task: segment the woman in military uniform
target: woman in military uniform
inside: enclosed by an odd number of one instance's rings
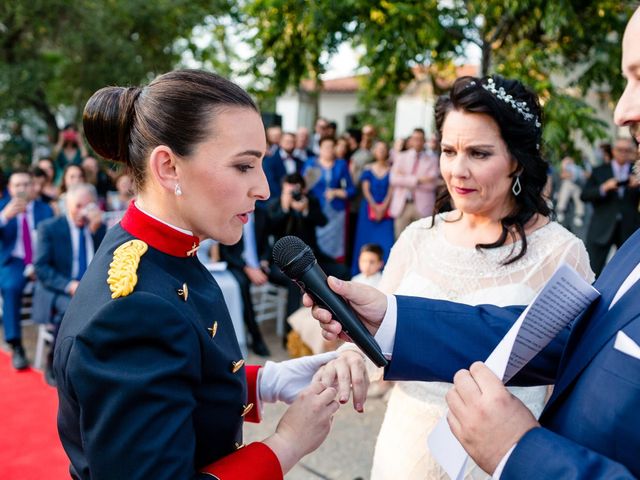
[[[362,363],[351,358],[334,359],[335,370],[349,371],[352,377],[333,388],[314,382],[307,389],[314,371],[336,355],[267,364],[263,369],[245,366],[220,289],[195,255],[201,238],[212,238],[226,244],[236,244],[256,201],[268,199],[269,192],[261,164],[266,147],[263,124],[254,102],[240,87],[214,74],[186,69],[162,75],[143,88],[107,87],[95,93],[84,108],[85,137],[100,156],[124,163],[135,179],[138,195],[120,222],[108,232],[73,298],[59,331],[53,366],[59,389],[59,434],[71,462],[71,476],[76,479],[165,479],[218,478],[224,480],[279,479],[303,456],[318,447],[328,433],[332,416],[344,398],[348,382],[354,384],[354,403],[363,404],[366,387]],[[270,438],[242,447],[242,419],[259,420],[260,401],[293,401]]]

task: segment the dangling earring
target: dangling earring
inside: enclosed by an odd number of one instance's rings
[[[513,192],[514,196],[518,196],[521,192],[522,188],[520,182],[519,175],[515,177],[515,181],[513,182],[512,191]]]
[[[176,196],[180,196],[182,195],[182,191],[180,186],[177,182],[174,189],[174,192]]]

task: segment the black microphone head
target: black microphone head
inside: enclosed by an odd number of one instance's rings
[[[277,266],[290,278],[296,279],[310,267],[316,260],[315,256],[309,246],[299,238],[295,236],[284,236],[275,243],[273,250],[273,259]]]

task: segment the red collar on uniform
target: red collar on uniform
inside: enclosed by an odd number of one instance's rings
[[[185,257],[194,256],[197,249],[200,243],[198,237],[184,233],[170,226],[159,221],[138,209],[135,204],[135,201],[131,201],[128,208],[121,221],[122,228],[130,234],[143,241],[152,247],[166,254],[178,257]]]

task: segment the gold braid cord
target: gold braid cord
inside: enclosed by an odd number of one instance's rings
[[[134,289],[138,279],[136,273],[138,268],[141,256],[148,250],[148,246],[144,241],[137,240],[131,240],[119,246],[113,253],[113,260],[110,265],[107,282],[112,293],[111,298],[115,299],[120,297],[129,295]]]

